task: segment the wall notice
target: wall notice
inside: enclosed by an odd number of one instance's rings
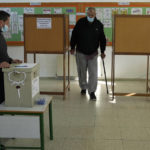
[[[37,29],[51,29],[52,27],[52,19],[50,18],[37,18]]]

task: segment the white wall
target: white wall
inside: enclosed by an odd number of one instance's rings
[[[118,55],[117,57],[116,55],[116,78],[145,78],[146,76],[146,65],[147,61],[146,56],[122,56]],[[41,54],[43,55],[37,55],[37,62],[41,63],[40,64],[40,75],[43,77],[54,77],[57,75],[55,74],[61,75],[60,70],[56,68],[60,68],[62,67],[62,63],[58,63],[58,57],[59,59],[61,58],[57,55],[52,54],[50,55],[45,55]],[[23,47],[8,47],[8,52],[11,57],[16,58],[23,60],[23,51],[24,53]],[[108,78],[112,77],[111,76],[111,57],[112,49],[111,47],[107,47],[106,52],[106,57],[105,62],[106,70]],[[75,64],[74,56],[71,56],[71,75],[73,76],[75,71],[72,68],[76,69]],[[103,69],[101,60],[99,60],[99,76],[100,74],[100,77],[102,72],[102,77],[104,76],[103,73]],[[28,62],[33,62],[33,58],[32,55],[28,55]]]
[[[57,72],[57,55],[53,54],[51,55],[47,55],[49,54],[45,55],[41,54],[42,55],[37,55],[37,62],[40,63],[40,76],[45,77],[55,77]],[[9,46],[8,49],[8,53],[12,58],[16,58],[19,59],[24,60],[24,48],[21,46],[15,47],[17,46]],[[34,55],[30,54],[28,56],[28,62],[33,62],[33,56]]]
[[[145,78],[146,74],[146,56],[116,56],[116,77],[119,78]],[[37,58],[37,62],[39,62],[41,67],[40,74],[43,77],[55,77],[57,73],[58,75],[60,74],[57,68],[61,68],[61,66],[59,66],[57,58],[58,58],[57,55],[38,55]],[[8,51],[11,57],[12,56],[14,58],[19,58],[23,60],[23,47],[8,47]],[[112,50],[111,47],[107,47],[107,48],[106,52],[107,56],[105,60],[107,75],[109,79],[111,76],[111,54]],[[93,2],[150,2],[150,0],[92,0],[92,3]],[[0,3],[9,3],[16,2],[41,2],[41,0],[6,0],[0,0]],[[42,0],[42,2],[76,2],[78,1],[76,0]],[[99,71],[100,72],[99,75],[101,75],[101,73],[103,78],[103,75],[102,64],[100,64]],[[32,55],[29,55],[28,60],[29,62],[33,62]],[[91,0],[81,0],[77,2],[90,2],[91,2]],[[71,67],[73,66],[74,69],[75,63],[74,65],[75,61],[70,61],[72,62]],[[74,71],[72,71],[71,75],[75,74],[74,73]],[[71,59],[74,59],[72,56]]]
[[[120,55],[116,55],[115,58],[115,74],[116,78],[138,78],[142,79],[146,77],[146,73],[147,57],[145,56],[138,56]],[[111,76],[111,57],[112,49],[111,47],[107,47],[106,52],[106,56],[107,56],[105,60],[106,71],[108,75],[109,79]]]

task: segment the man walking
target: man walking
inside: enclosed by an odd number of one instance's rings
[[[103,60],[105,57],[105,53],[104,53],[106,46],[106,39],[104,34],[103,25],[96,17],[96,13],[95,8],[91,7],[89,7],[87,13],[87,17],[82,18],[78,21],[73,30],[70,45],[71,43],[71,54],[74,54],[76,50],[76,56],[77,68],[79,79],[79,83],[81,90],[81,94],[85,96],[86,92],[87,89],[91,100],[96,100],[95,92],[97,88],[97,65],[98,49],[99,45],[101,50],[101,56]],[[87,81],[87,72],[88,70],[89,78],[87,83]]]

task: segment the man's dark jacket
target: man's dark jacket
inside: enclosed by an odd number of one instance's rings
[[[5,39],[3,35],[1,29],[0,31],[0,63],[4,62],[5,61],[9,63],[10,63],[12,62],[12,58],[9,57],[7,51],[7,44]],[[0,69],[0,104],[4,101],[5,97],[4,90],[4,78],[3,73],[1,67]]]
[[[73,30],[70,45],[71,43],[71,49],[75,49],[76,47],[76,50],[86,55],[91,55],[97,52],[97,51],[100,44],[101,53],[104,53],[106,46],[106,37],[105,39],[103,24],[95,17],[94,21],[91,24],[87,19],[87,17],[83,17],[85,18],[82,18],[78,21]]]

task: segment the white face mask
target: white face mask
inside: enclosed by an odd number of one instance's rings
[[[8,25],[4,25],[4,27],[2,27],[2,31],[5,32],[7,32],[9,29]]]
[[[91,17],[87,16],[87,20],[90,22],[93,22],[94,21],[94,17],[90,18]]]

